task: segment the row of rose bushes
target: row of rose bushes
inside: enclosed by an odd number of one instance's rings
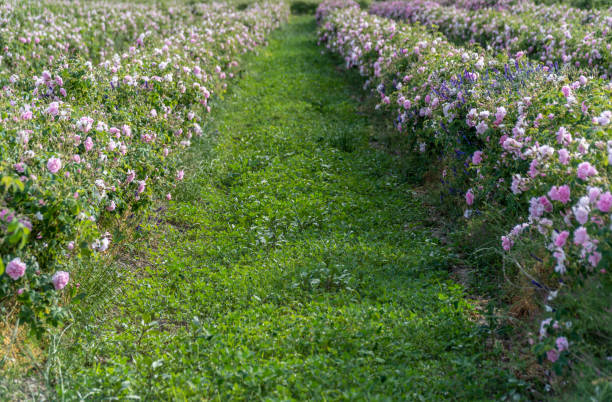
[[[115,53],[121,53],[134,43],[134,38],[149,31],[161,36],[171,32],[172,24],[181,19],[182,25],[189,16],[184,9],[164,9],[147,4],[139,4],[127,2],[115,2],[110,8],[107,3],[89,2],[55,1],[35,2],[28,0],[21,3],[7,2],[0,5],[0,34],[3,51],[0,55],[0,66],[24,74],[40,73],[44,68],[48,70],[68,57],[81,57],[96,64],[102,59],[110,57]]]
[[[50,0],[38,16],[18,9],[12,11],[24,17],[22,27],[26,32],[28,23],[45,20],[57,23],[34,25],[25,41],[8,39],[3,44],[6,50],[0,75],[0,163],[0,307],[5,315],[13,311],[39,333],[46,324],[58,324],[67,313],[58,302],[64,287],[77,292],[78,273],[74,270],[82,258],[91,258],[107,250],[112,240],[109,233],[103,233],[105,223],[145,206],[161,194],[170,200],[172,188],[184,175],[176,156],[191,144],[192,137],[203,135],[202,125],[210,108],[210,97],[223,90],[239,68],[242,55],[265,43],[266,35],[288,18],[288,7],[282,3],[255,4],[240,12],[221,4],[165,9],[118,3],[112,8],[105,4],[81,3],[78,10],[65,10],[73,19],[50,12],[58,4]],[[103,34],[86,34],[93,20],[107,24]],[[119,14],[121,22],[141,18],[125,31],[125,24],[109,22]],[[118,43],[112,41],[122,35],[126,38]]]
[[[416,150],[442,161],[442,182],[464,195],[466,226],[475,215],[481,218],[493,215],[508,232],[499,239],[498,247],[507,262],[512,261],[521,267],[522,272],[547,289],[550,315],[541,323],[539,353],[560,366],[567,359],[569,344],[578,340],[571,313],[554,305],[559,289],[575,289],[587,278],[610,283],[607,267],[612,266],[612,196],[610,188],[612,153],[612,84],[596,75],[523,64],[499,54],[495,57],[452,44],[445,37],[418,26],[403,24],[349,7],[330,13],[322,22],[319,33],[320,44],[343,57],[347,66],[357,68],[380,98],[378,106],[391,114],[396,127]]]
[[[608,5],[608,8],[576,8],[560,2],[555,3],[554,0],[550,0],[549,4],[530,0],[433,0],[437,3],[444,6],[453,6],[459,8],[471,10],[490,9],[502,10],[512,14],[528,14],[542,22],[549,23],[552,21],[558,21],[588,24],[606,24],[610,27],[612,15],[612,6]]]
[[[577,23],[612,26],[612,5],[606,8],[596,9],[590,8],[582,9],[573,7],[567,4],[563,4],[559,3],[555,4],[539,4],[530,0],[520,0],[508,4],[504,9],[513,14],[529,13],[542,22],[549,23],[552,21],[559,21]]]
[[[538,1],[526,0],[435,0],[438,4],[446,6],[452,6],[472,10],[477,10],[489,8],[504,10],[516,14],[528,12],[544,22],[548,22],[563,19],[564,21],[569,20],[576,22],[580,21],[584,23],[599,21],[597,23],[606,23],[612,14],[612,6],[602,7],[598,8],[588,7],[576,8],[570,5],[571,0],[568,0],[565,5],[563,0],[542,0]],[[596,2],[600,0],[574,0],[586,2],[591,1]]]
[[[550,66],[561,64],[571,65],[580,68],[588,68],[605,78],[612,76],[612,48],[610,42],[612,35],[612,13],[600,13],[599,18],[581,20],[564,18],[549,11],[555,7],[548,7],[549,12],[544,12],[541,7],[529,7],[523,2],[518,11],[513,7],[507,10],[484,9],[474,10],[463,9],[452,6],[443,6],[434,1],[426,0],[374,2],[370,9],[370,13],[377,15],[420,24],[437,29],[454,42],[462,43],[472,42],[504,53],[517,60],[527,57]]]
[[[452,5],[457,7],[462,8],[473,10],[477,10],[485,8],[492,8],[503,9],[507,8],[515,3],[522,0],[437,0],[436,2],[442,5]]]

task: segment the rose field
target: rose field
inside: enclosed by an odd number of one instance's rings
[[[0,0],[0,400],[413,400],[612,401],[612,4],[605,0],[225,0]]]

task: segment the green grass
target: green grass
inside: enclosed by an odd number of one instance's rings
[[[139,397],[143,399],[243,399],[358,399],[391,400],[490,399],[521,390],[511,374],[499,368],[499,358],[486,342],[485,331],[474,320],[475,312],[462,289],[449,276],[450,252],[439,244],[424,227],[425,210],[403,178],[398,158],[369,146],[369,138],[377,133],[374,121],[359,110],[365,94],[360,91],[361,77],[340,70],[341,61],[322,54],[316,43],[313,17],[299,17],[272,38],[270,45],[251,58],[244,74],[213,113],[205,136],[185,158],[189,179],[178,188],[170,205],[142,227],[141,239],[127,248],[121,265],[97,266],[93,281],[82,275],[82,285],[91,294],[74,307],[75,323],[61,338],[61,349],[49,360],[57,398],[78,399],[88,394],[90,399]],[[96,293],[100,280],[113,283],[112,289]]]

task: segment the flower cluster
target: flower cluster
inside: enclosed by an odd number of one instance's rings
[[[185,176],[177,164],[176,154],[191,144],[192,137],[203,135],[202,124],[211,108],[210,97],[223,91],[238,69],[242,55],[266,43],[266,35],[288,18],[288,8],[284,3],[253,5],[240,12],[224,4],[161,8],[149,4],[117,3],[110,8],[104,3],[49,1],[42,2],[36,14],[30,7],[1,5],[10,17],[0,20],[4,49],[0,66],[0,303],[18,301],[22,319],[39,329],[45,321],[55,323],[61,319],[63,310],[58,304],[59,293],[77,276],[73,269],[79,258],[106,251],[113,240],[110,234],[102,233],[105,222],[115,216],[122,216],[146,205],[161,193],[170,200],[169,190]]]
[[[608,274],[606,267],[612,266],[612,196],[610,187],[612,156],[612,84],[587,71],[561,70],[466,49],[452,44],[443,36],[431,33],[421,26],[405,24],[352,9],[344,9],[331,14],[323,21],[319,33],[320,44],[344,57],[347,67],[357,68],[380,99],[379,108],[385,109],[392,115],[395,126],[419,152],[428,152],[443,163],[442,183],[451,183],[449,170],[466,191],[453,191],[464,195],[465,217],[501,210],[508,233],[500,238],[499,247],[525,264],[529,264],[521,250],[534,250],[551,269],[532,273],[545,276],[538,279],[549,287],[551,305],[561,286],[571,287],[588,277]],[[549,309],[555,316],[556,332],[570,332],[571,318],[563,315],[564,309]],[[563,341],[553,354],[567,350],[567,342]]]

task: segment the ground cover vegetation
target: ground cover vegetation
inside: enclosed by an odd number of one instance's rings
[[[2,340],[0,395],[10,399],[342,399],[608,399],[612,396],[611,337],[612,196],[610,190],[612,116],[611,51],[612,10],[602,7],[491,0],[360,2],[349,0],[274,2],[79,2],[49,0],[0,4],[0,303]]]

